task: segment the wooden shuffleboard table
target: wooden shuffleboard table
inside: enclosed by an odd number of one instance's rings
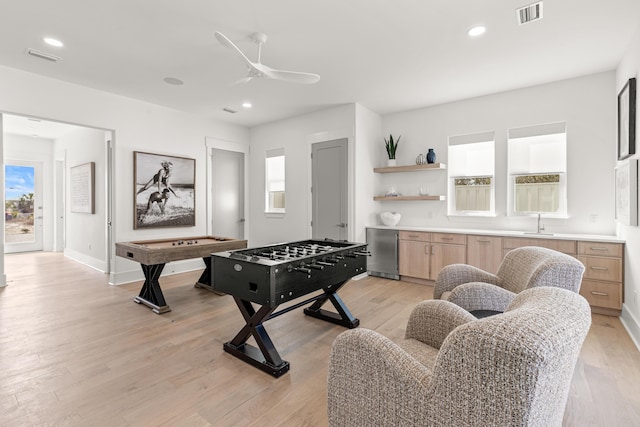
[[[151,308],[153,312],[160,314],[171,311],[164,298],[159,282],[159,278],[166,263],[173,261],[196,258],[202,258],[206,268],[194,286],[214,291],[211,282],[211,253],[247,248],[247,241],[231,238],[210,236],[173,239],[167,239],[125,242],[116,243],[116,255],[140,263],[145,279],[139,295],[133,301]]]

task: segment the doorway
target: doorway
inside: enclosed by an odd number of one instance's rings
[[[312,238],[328,238],[336,240],[348,240],[348,138],[343,138],[329,141],[320,142],[312,144]]]
[[[240,239],[244,239],[245,232],[245,173],[244,169],[245,159],[245,154],[242,152],[213,148],[211,152],[211,187],[212,207],[211,230],[212,235]]]
[[[42,194],[42,163],[10,159],[6,159],[4,167],[5,179],[5,225],[4,229],[5,239],[5,253],[11,253],[43,250],[43,217]]]
[[[111,212],[112,203],[109,185],[112,175],[113,165],[106,160],[111,149],[104,139],[113,140],[112,130],[100,129],[15,114],[0,113],[2,128],[0,134],[0,143],[4,163],[10,166],[28,166],[35,161],[39,166],[34,173],[36,186],[33,192],[33,217],[35,237],[29,244],[11,242],[12,238],[5,233],[4,253],[22,251],[63,251],[65,256],[95,268],[106,273],[110,272],[111,245],[110,240],[112,231],[108,227],[107,212]],[[94,162],[96,172],[94,187],[96,202],[96,212],[90,214],[72,212],[66,202],[70,195],[66,188],[71,184],[66,178],[70,168],[89,162]],[[5,224],[10,225],[14,218],[30,217],[28,213],[20,211],[29,200],[31,191],[27,191],[20,205],[20,195],[14,197],[9,191],[13,185],[5,175],[6,208],[18,208],[5,211]],[[4,169],[5,174],[13,171]],[[13,226],[13,233],[19,227]],[[15,159],[20,159],[21,163],[16,163]]]

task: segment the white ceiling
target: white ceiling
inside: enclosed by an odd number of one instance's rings
[[[226,0],[114,0],[98,1],[76,0],[0,0],[0,64],[196,114],[247,126],[251,126],[355,101],[382,115],[578,76],[615,69],[640,23],[640,0],[544,0],[544,20],[518,27],[515,9],[532,1],[482,0]],[[221,31],[255,60],[256,48],[249,37],[252,32],[264,32],[269,36],[262,53],[262,62],[275,68],[316,73],[323,77],[315,86],[260,79],[236,86],[230,84],[246,75],[245,67],[235,55],[216,41],[214,31]],[[24,54],[29,47],[63,57],[57,64],[45,61]],[[487,32],[474,40],[465,31],[478,23],[487,26]],[[41,41],[45,35],[63,40],[64,48],[52,48]],[[169,85],[162,80],[169,76],[185,81],[183,86]],[[242,101],[251,101],[255,107],[244,111]],[[239,111],[235,115],[221,111],[225,107]]]

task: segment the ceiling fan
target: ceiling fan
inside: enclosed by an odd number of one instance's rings
[[[260,62],[262,45],[266,42],[267,36],[262,33],[252,33],[251,38],[258,46],[258,55],[257,62],[253,62],[229,39],[221,33],[216,31],[215,34],[216,39],[224,46],[236,52],[243,60],[248,68],[248,75],[236,83],[245,83],[255,78],[267,78],[305,84],[312,84],[320,81],[320,76],[316,74],[300,72],[280,70],[269,67]]]

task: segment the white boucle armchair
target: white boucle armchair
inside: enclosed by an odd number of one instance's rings
[[[539,247],[521,247],[510,251],[505,256],[496,274],[492,274],[478,268],[464,264],[455,264],[444,267],[439,273],[435,283],[434,292],[434,299],[441,299],[449,301],[471,312],[503,312],[518,293],[530,288],[542,286],[549,286],[563,288],[577,293],[580,288],[583,274],[585,269],[582,263],[573,257],[550,249]]]
[[[587,301],[578,294],[561,288],[537,287],[519,293],[504,313],[478,320],[465,310],[448,301],[430,300],[420,303],[411,314],[403,341],[397,344],[376,332],[362,328],[350,330],[340,334],[333,343],[328,372],[328,409],[329,425],[333,427],[390,426],[453,426],[457,427],[510,426],[561,426],[573,372],[582,345],[590,326],[591,315]]]

